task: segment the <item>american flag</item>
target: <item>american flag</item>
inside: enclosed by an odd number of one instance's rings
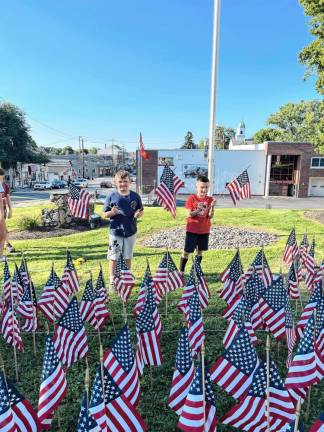
[[[68,203],[71,214],[74,218],[88,219],[89,215],[89,207],[91,196],[85,189],[79,190],[81,189],[72,183],[69,186],[69,194]]]
[[[6,432],[17,432],[17,428],[14,422],[12,408],[11,410],[10,400],[7,387],[5,378],[2,372],[0,374],[0,430]]]
[[[315,331],[315,338],[314,345],[316,357],[317,367],[317,375],[318,381],[321,381],[324,376],[324,299],[321,299],[317,306],[316,310]]]
[[[287,367],[289,367],[291,363],[293,350],[295,345],[295,343],[297,338],[293,319],[293,315],[290,301],[288,297],[287,297],[286,301],[285,310],[285,319],[286,337],[288,350],[288,354],[286,364]]]
[[[108,430],[112,432],[139,432],[146,431],[147,428],[136,409],[122,392],[104,366],[103,369],[103,378],[101,375],[101,366],[98,367],[93,387],[92,395],[89,407],[89,410],[92,416],[101,428],[101,430]]]
[[[162,364],[162,354],[161,354],[159,337],[161,330],[161,325],[155,301],[154,300],[152,285],[147,285],[146,296],[144,304],[140,312],[136,317],[136,327],[138,338],[140,341],[139,345],[141,348],[141,354],[145,365],[157,366]]]
[[[321,282],[316,285],[314,290],[310,297],[308,302],[304,308],[296,328],[297,332],[300,338],[302,336],[304,329],[308,321],[313,314],[314,309],[316,308],[318,303],[321,301],[322,297],[322,282]]]
[[[211,368],[211,379],[234,398],[240,400],[246,393],[252,382],[252,377],[259,364],[259,362],[256,351],[251,342],[250,337],[246,329],[242,327],[229,347]]]
[[[226,414],[221,418],[221,422],[223,423],[245,431],[254,432],[258,431],[263,432],[267,431],[267,367],[265,359],[260,364],[253,376],[252,383],[246,396]],[[270,359],[269,369],[270,373],[269,400],[270,431],[281,431],[287,423],[291,422],[295,417],[295,408],[291,400],[288,392],[284,387],[283,382],[273,361]]]
[[[174,218],[176,215],[176,195],[179,189],[184,186],[184,182],[172,171],[168,165],[165,165],[164,167],[159,186],[156,188],[155,192],[157,199],[158,204],[171,213]]]
[[[251,191],[248,173],[245,169],[240,175],[231,182],[226,185],[226,189],[228,190],[231,197],[233,201],[234,205],[236,205],[236,202],[242,199],[249,199],[251,196]]]
[[[188,336],[188,328],[183,326],[180,330],[176,358],[176,364],[174,370],[168,401],[168,406],[179,415],[180,415],[194,377],[194,364],[190,346]]]
[[[54,301],[54,268],[52,267],[50,275],[43,289],[40,297],[38,301],[38,307],[47,319],[52,322],[55,320],[53,307]]]
[[[297,351],[290,365],[285,384],[288,389],[295,389],[299,390],[301,389],[305,391],[312,385],[318,381],[317,376],[317,367],[316,356],[314,346],[314,318],[313,316],[309,319],[302,338],[298,346]]]
[[[54,339],[54,345],[58,355],[58,357],[62,363],[69,367],[75,362],[87,355],[88,349],[87,337],[80,314],[78,303],[76,297],[72,297],[70,303],[57,323],[55,327]]]
[[[323,432],[324,430],[324,411],[311,427],[309,431],[310,432]]]
[[[247,282],[245,285],[245,294],[247,301],[251,308],[250,313],[250,318],[252,326],[255,331],[261,327],[263,327],[263,323],[260,310],[259,303],[260,294],[261,295],[265,288],[263,282],[257,274],[254,274]]]
[[[16,263],[14,264],[15,268],[12,280],[11,288],[12,290],[12,295],[14,303],[18,304],[22,297],[26,286],[29,284],[25,285],[23,280],[19,272],[19,270]]]
[[[89,412],[89,404],[88,393],[89,392],[85,391],[82,399],[80,412],[77,425],[76,432],[101,432],[101,428],[98,426],[96,422],[92,417]]]
[[[252,275],[256,272],[263,281],[265,287],[269,287],[271,284],[273,280],[273,276],[265,255],[263,249],[261,249],[257,254],[254,260],[251,264],[248,270],[245,272],[244,277],[245,282],[247,282]]]
[[[61,281],[54,271],[54,295],[53,312],[56,319],[60,318],[68,306],[70,299],[69,301],[69,296],[66,290],[65,286],[63,286]]]
[[[126,303],[135,285],[135,279],[131,272],[128,268],[122,254],[120,254],[116,264],[116,268],[114,278],[114,284],[117,291],[124,303]]]
[[[139,145],[139,152],[141,157],[146,160],[149,159],[149,155],[146,150],[145,150],[143,141],[141,132],[140,134]]]
[[[22,258],[21,264],[19,268],[19,272],[25,286],[26,285],[29,283],[29,274],[27,264],[27,262],[24,256]]]
[[[4,283],[3,281],[4,302],[5,303],[11,302],[11,277],[9,268],[8,263],[6,258],[4,265],[3,276]]]
[[[94,304],[95,295],[93,285],[92,279],[89,279],[86,283],[86,284],[82,298],[80,304],[80,314],[83,321],[87,321],[89,323],[94,326],[96,323]]]
[[[239,304],[240,304],[242,297],[242,295],[241,294],[237,294],[227,306],[223,312],[222,316],[226,319],[229,320],[230,320]]]
[[[107,293],[107,290],[106,285],[104,279],[102,267],[100,264],[100,270],[97,278],[96,283],[95,289],[98,294],[99,292],[101,296],[104,297],[105,301],[105,302],[109,301]]]
[[[296,419],[295,419],[284,427],[284,428],[279,431],[282,432],[305,432],[301,419],[299,417],[298,422],[298,426],[297,431],[295,431],[295,427]]]
[[[216,405],[211,382],[210,374],[207,365],[205,367],[205,375],[203,378],[202,362],[200,362],[197,367],[194,378],[191,385],[181,413],[177,427],[186,432],[202,432],[206,431],[211,432],[216,432],[217,428],[216,409]],[[204,395],[204,386],[205,388],[205,398]]]
[[[17,427],[17,431],[22,432],[37,432],[41,430],[37,415],[31,404],[17,389],[11,381],[7,377],[6,381],[8,393],[10,401],[13,418],[14,422]],[[4,375],[1,371],[0,374]]]
[[[283,280],[280,275],[273,283],[270,288],[266,289],[261,295],[259,299],[259,305],[262,318],[264,322],[267,326],[269,330],[274,336],[278,340],[284,335],[286,330],[285,325],[285,308],[287,296],[287,293],[283,286]]]
[[[196,290],[198,292],[201,308],[203,309],[207,308],[209,301],[210,296],[210,292],[204,275],[202,271],[200,263],[198,257],[196,256],[190,272],[189,277],[186,284],[181,297],[178,303],[178,309],[184,313],[186,309],[188,300]]]
[[[220,278],[224,285],[222,290],[219,295],[224,300],[228,303],[231,304],[236,295],[240,293],[242,289],[243,269],[240,257],[239,251],[237,251],[234,257],[227,268],[225,269]]]
[[[189,336],[188,336],[191,349],[194,355],[200,352],[205,339],[204,327],[201,310],[200,302],[198,292],[194,291],[192,295],[188,300],[185,314],[188,325],[189,331]]]
[[[37,329],[37,303],[35,290],[33,282],[30,280],[29,284],[25,288],[24,293],[17,307],[16,312],[25,319],[25,323],[21,329],[27,332],[35,332]]]
[[[101,330],[107,321],[110,319],[111,315],[107,308],[105,298],[101,291],[94,290],[94,294],[95,296],[94,301],[94,305],[95,317],[96,321],[94,325],[95,328]]]
[[[243,326],[245,327],[250,337],[252,345],[256,345],[257,339],[255,332],[251,323],[250,312],[250,306],[248,303],[246,298],[243,295],[234,311],[229,323],[223,339],[223,343],[225,348],[229,348],[230,344],[231,344],[235,337]]]
[[[313,280],[313,284],[314,288],[316,283],[317,285],[320,281],[321,283],[324,276],[324,261],[322,261],[322,262],[316,270],[315,275]]]
[[[177,268],[174,262],[170,253],[166,252],[163,257],[158,267],[155,275],[153,278],[156,288],[157,292],[158,300],[161,300],[164,295],[168,292],[170,292],[182,287],[186,284],[181,273]]]
[[[113,341],[110,348],[105,352],[103,360],[106,368],[111,376],[119,387],[121,391],[129,400],[134,406],[137,406],[139,400],[141,388],[140,387],[139,376],[129,330],[128,326],[126,323]]]
[[[283,260],[289,267],[293,261],[296,257],[298,253],[298,246],[296,240],[296,235],[295,228],[293,228],[290,233],[288,238],[287,241],[284,253]]]
[[[137,316],[142,310],[146,300],[147,294],[148,291],[151,290],[153,294],[153,298],[155,302],[156,305],[157,301],[157,297],[155,285],[152,277],[150,269],[149,264],[147,264],[143,280],[141,284],[140,288],[136,302],[133,312],[134,316]]]
[[[45,344],[41,382],[39,395],[38,410],[38,418],[41,425],[42,429],[50,429],[55,410],[56,410],[65,396],[67,391],[67,382],[65,373],[59,360],[51,336],[45,336]]]
[[[295,267],[294,262],[293,262],[290,267],[288,272],[287,285],[289,296],[290,298],[294,300],[298,300],[300,297],[300,292],[298,286],[298,279]]]
[[[300,244],[299,249],[300,261],[303,268],[305,266],[305,262],[308,251],[308,245],[309,247],[308,241],[307,234],[305,233]]]
[[[78,292],[80,288],[79,285],[79,281],[77,273],[73,264],[71,255],[69,251],[67,251],[67,260],[62,277],[62,284],[68,294],[68,295],[72,295],[74,293]]]
[[[305,283],[307,287],[310,291],[313,291],[313,282],[315,274],[315,264],[314,260],[315,248],[315,239],[313,239],[311,245],[308,255],[306,256],[305,265],[306,268]]]
[[[14,310],[10,301],[6,306],[2,317],[0,331],[3,336],[5,341],[12,346],[17,347],[19,351],[23,352],[24,348],[21,336],[17,318]]]

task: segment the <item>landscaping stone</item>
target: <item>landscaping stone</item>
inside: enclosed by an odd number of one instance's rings
[[[217,226],[212,228],[209,240],[209,249],[220,249],[247,248],[266,246],[276,242],[279,239],[277,235],[270,233],[255,230],[224,226]],[[142,241],[142,245],[150,247],[159,248],[183,249],[185,237],[185,231],[183,227],[178,227],[172,229],[161,231],[147,237]]]

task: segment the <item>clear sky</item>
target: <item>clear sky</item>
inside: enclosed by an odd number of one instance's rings
[[[63,1],[45,0],[0,0],[1,12],[0,41],[0,99],[15,103],[25,111],[34,137],[39,145],[77,146],[79,134],[86,137],[86,146],[102,146],[113,138],[119,143],[124,143],[129,150],[135,149],[139,131],[143,134],[144,144],[149,148],[170,148],[179,146],[188,130],[192,131],[197,142],[208,134],[212,43],[212,0],[69,0]],[[306,18],[297,0],[221,0],[221,15],[218,94],[216,119],[219,124],[235,127],[241,119],[245,120],[248,137],[263,126],[268,116],[286,102],[317,98],[313,81],[303,82],[304,67],[298,63],[297,54],[310,40]]]

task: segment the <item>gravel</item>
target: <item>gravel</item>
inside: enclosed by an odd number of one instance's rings
[[[247,248],[266,246],[278,241],[278,236],[270,233],[255,230],[250,230],[233,227],[218,226],[212,228],[209,239],[209,249],[220,249]],[[161,231],[145,238],[142,242],[143,246],[158,248],[183,249],[185,237],[185,229],[177,227],[177,228]]]

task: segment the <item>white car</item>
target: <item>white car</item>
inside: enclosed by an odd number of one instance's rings
[[[73,184],[79,187],[84,188],[88,187],[88,183],[86,179],[82,178],[76,178],[73,182]]]
[[[36,182],[33,187],[34,190],[51,190],[52,188],[52,184],[48,182],[44,181],[39,181],[41,182]]]

